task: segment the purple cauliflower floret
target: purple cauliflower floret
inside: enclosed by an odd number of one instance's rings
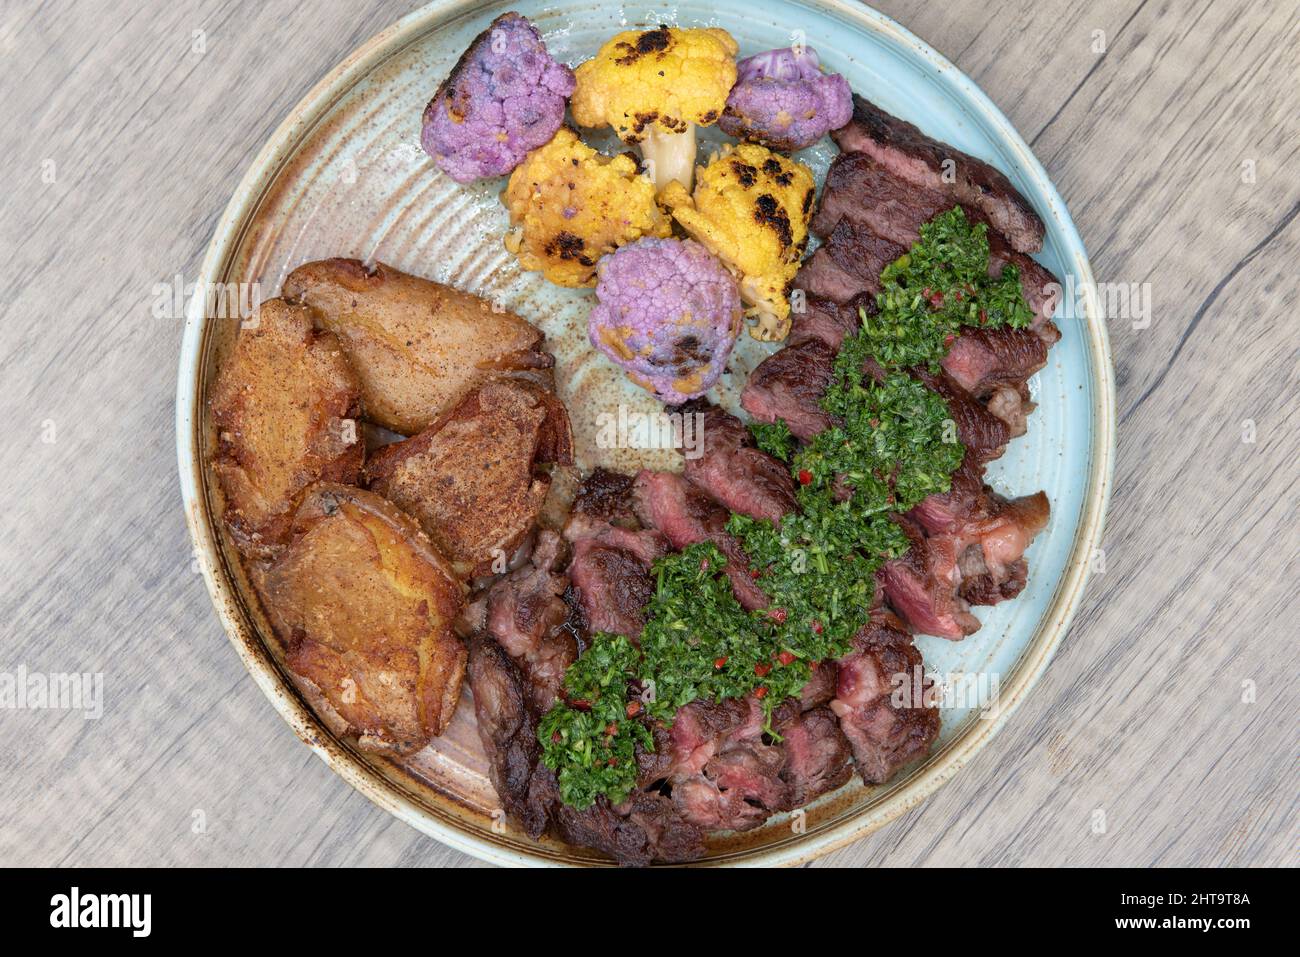
[[[537,30],[527,19],[513,12],[498,17],[466,50],[424,111],[421,146],[450,177],[461,183],[511,173],[529,151],[548,143],[560,126],[576,81],[572,70],[552,59]]]
[[[734,278],[713,254],[693,240],[642,238],[600,259],[596,292],[599,303],[589,314],[589,335],[593,346],[626,370],[630,378],[668,404],[678,404],[706,392],[720,377],[742,325],[742,304]]]
[[[816,51],[805,46],[800,50],[789,48],[766,51],[738,62],[738,79],[731,91],[719,125],[729,135],[774,149],[789,152],[810,146],[828,132],[846,125],[852,117],[852,95],[848,82],[842,75],[822,73]]]

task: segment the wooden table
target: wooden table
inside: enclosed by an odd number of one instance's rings
[[[994,742],[936,796],[891,825],[818,865],[1195,865],[1296,864],[1297,624],[1297,351],[1288,341],[1297,313],[1300,21],[1294,4],[1155,0],[931,2],[884,0],[882,8],[942,51],[989,93],[1029,140],[1070,205],[1099,280],[1149,284],[1155,307],[1149,329],[1113,324],[1120,430],[1115,490],[1105,543],[1106,562],[1046,676]],[[459,865],[472,863],[372,807],[301,745],[244,672],[194,572],[176,482],[172,404],[181,323],[152,316],[155,284],[195,276],[202,252],[241,173],[284,115],[332,64],[414,5],[408,0],[354,2],[151,0],[131,3],[7,0],[0,15],[3,85],[0,312],[0,412],[7,428],[0,534],[0,670],[104,672],[104,719],[54,711],[0,711],[0,864],[344,864]]]

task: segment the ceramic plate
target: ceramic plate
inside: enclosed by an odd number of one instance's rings
[[[724,27],[737,38],[743,55],[803,40],[817,50],[826,68],[846,75],[853,89],[938,137],[1003,169],[1036,208],[1048,226],[1041,261],[1057,275],[1091,289],[1087,257],[1063,202],[1024,142],[984,94],[940,55],[891,20],[856,2],[783,2],[756,0],[602,7],[562,0],[550,4],[434,2],[382,32],[338,65],[295,109],[251,166],[220,222],[202,267],[201,284],[258,283],[264,299],[278,294],[284,276],[299,263],[332,255],[376,260],[471,291],[509,308],[542,328],[557,359],[558,387],[573,416],[580,465],[629,468],[670,464],[675,453],[599,447],[595,417],[624,403],[630,410],[660,408],[589,348],[584,328],[591,292],[561,289],[520,270],[501,245],[507,218],[497,198],[504,179],[460,187],[437,171],[418,146],[420,112],[461,52],[494,17],[511,8],[533,20],[556,58],[575,66],[618,30],[657,24]],[[928,668],[941,674],[997,676],[998,709],[945,708],[941,736],[930,756],[876,789],[855,782],[819,801],[796,821],[779,814],[758,830],[712,839],[706,863],[794,863],[822,854],[879,826],[926,797],[988,741],[1044,668],[1080,598],[1108,496],[1113,430],[1113,398],[1107,338],[1093,299],[1085,296],[1080,317],[1057,316],[1064,336],[1031,384],[1038,404],[1029,428],[990,469],[990,482],[1006,494],[1045,489],[1052,503],[1052,521],[1029,550],[1030,582],[1017,600],[978,610],[984,628],[963,642],[918,638]],[[424,751],[401,764],[361,754],[325,731],[289,682],[266,638],[270,633],[219,524],[220,494],[204,465],[213,436],[201,397],[239,322],[207,316],[198,308],[188,317],[179,371],[177,425],[182,488],[191,532],[217,610],[251,674],[296,732],[342,776],[378,804],[438,840],[497,863],[597,863],[595,853],[534,841],[493,822],[496,806],[467,693],[449,730]],[[744,338],[717,398],[731,407],[750,369],[772,349]],[[835,152],[828,141],[799,155],[820,177]]]

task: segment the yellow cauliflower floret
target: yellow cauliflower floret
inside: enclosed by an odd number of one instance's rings
[[[670,184],[659,197],[688,234],[711,250],[738,278],[742,297],[756,323],[749,328],[751,336],[762,341],[780,341],[788,335],[791,323],[788,292],[806,247],[815,191],[814,176],[806,166],[756,144],[743,144],[723,153],[701,170],[693,196],[678,184]]]
[[[548,144],[530,152],[512,174],[502,198],[509,211],[513,229],[506,234],[506,248],[517,255],[524,270],[539,271],[552,282],[568,287],[595,286],[597,259],[620,246],[645,236],[667,237],[672,226],[655,203],[654,188],[649,179],[639,173],[635,158],[626,154],[610,158],[583,144],[572,130],[563,126]]]
[[[719,28],[680,29],[661,26],[655,30],[621,32],[603,45],[595,57],[575,69],[576,87],[569,104],[576,124],[585,127],[611,126],[624,143],[639,144],[659,190],[675,179],[689,188],[695,160],[695,127],[712,125],[720,117],[737,76],[735,57],[739,46],[729,33]]]

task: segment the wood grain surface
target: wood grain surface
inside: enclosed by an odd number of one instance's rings
[[[1101,573],[1043,680],[992,743],[944,789],[895,823],[811,866],[1297,864],[1297,468],[1300,458],[1295,322],[1300,234],[1300,16],[1296,4],[1159,0],[883,1],[877,5],[943,52],[988,92],[1033,146],[1071,208],[1099,281],[1151,284],[1150,328],[1115,321],[1111,330],[1118,381],[1119,455]],[[350,789],[302,745],[243,671],[193,570],[175,472],[173,406],[181,322],[153,317],[154,284],[194,275],[220,212],[261,144],[308,89],[355,46],[415,6],[410,0],[235,2],[231,0],[6,0],[0,11],[0,170],[0,316],[0,417],[8,431],[0,480],[0,671],[104,673],[104,717],[92,721],[68,711],[0,710],[0,865],[468,865],[474,862],[389,817]]]

